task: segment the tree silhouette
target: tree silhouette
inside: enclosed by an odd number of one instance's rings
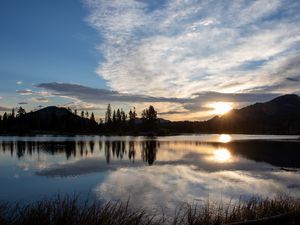
[[[12,110],[10,118],[13,119],[15,118],[15,109],[13,107]]]
[[[93,111],[91,114],[90,120],[94,122],[95,122],[95,119]]]
[[[111,108],[110,104],[108,104],[107,109],[105,115],[105,122],[106,124],[110,124],[112,121],[112,117],[111,119],[112,115]]]
[[[21,107],[19,107],[17,111],[17,117],[19,117],[25,115],[26,113],[25,109],[24,109]]]
[[[146,131],[152,131],[156,130],[157,126],[157,112],[151,104],[148,109],[144,109],[142,112],[143,126],[143,130]]]

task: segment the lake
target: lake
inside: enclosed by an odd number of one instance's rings
[[[28,137],[6,136],[0,137],[0,199],[11,202],[28,202],[57,194],[76,193],[85,198],[98,199],[102,201],[117,200],[128,201],[139,207],[172,209],[184,202],[204,202],[208,200],[225,201],[240,199],[246,199],[253,196],[264,197],[272,197],[283,193],[287,193],[296,197],[300,197],[300,140],[298,136],[246,135],[182,135],[178,136],[159,137],[77,136],[42,136]]]

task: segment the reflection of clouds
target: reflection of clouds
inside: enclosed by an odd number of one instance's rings
[[[46,176],[53,177],[58,176],[62,177],[73,176],[77,176],[91,173],[100,172],[106,172],[115,170],[119,168],[130,167],[135,167],[144,165],[140,162],[132,163],[128,163],[128,161],[116,161],[109,164],[106,163],[104,159],[100,158],[89,158],[85,159],[79,160],[69,163],[64,163],[53,165],[51,167],[44,170],[38,171],[36,174],[40,176]]]
[[[41,170],[51,167],[51,163],[47,161],[43,160],[41,161],[26,161],[19,163],[18,162],[18,167],[24,170],[24,171],[28,171],[30,169],[36,169]]]
[[[196,169],[193,166],[171,165],[133,168],[124,168],[111,172],[104,183],[99,184],[94,190],[98,197],[108,200],[121,200],[125,201],[130,197],[132,203],[134,203],[137,207],[142,206],[151,208],[154,206],[162,206],[172,208],[180,202],[187,201],[191,202],[195,200],[205,201],[209,198],[211,200],[220,200],[220,198],[225,201],[233,200],[237,200],[241,197],[249,197],[255,195],[266,197],[271,197],[283,192],[289,193],[295,184],[300,184],[300,178],[299,174],[277,173],[270,171],[261,172],[229,171],[221,171],[209,172]],[[300,196],[300,188],[293,188],[293,194]]]

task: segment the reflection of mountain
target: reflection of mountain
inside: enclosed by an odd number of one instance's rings
[[[257,103],[238,110],[233,110],[223,116],[219,117],[215,117],[208,121],[203,123],[202,130],[210,132],[235,133],[270,133],[278,134],[276,133],[287,134],[295,134],[300,133],[300,97],[296,95],[284,95],[265,103]]]
[[[249,141],[231,142],[224,145],[233,153],[237,154],[249,159],[257,161],[266,162],[275,166],[284,167],[291,167],[300,168],[300,142],[294,141],[296,142],[280,141],[266,141],[260,140],[262,141]]]

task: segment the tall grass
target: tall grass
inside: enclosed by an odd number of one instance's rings
[[[191,225],[214,225],[251,220],[257,220],[255,224],[284,224],[293,225],[300,224],[300,199],[283,196],[277,197],[273,199],[262,199],[254,198],[246,202],[222,204],[213,204],[209,202],[203,205],[192,205],[186,204],[177,209],[172,218],[163,215],[151,216],[143,209],[131,209],[128,203],[112,202],[102,204],[98,201],[81,203],[76,196],[65,196],[63,197],[57,196],[53,198],[41,200],[34,203],[26,204],[16,204],[0,203],[0,224],[3,225],[97,225]],[[258,220],[260,219],[279,215],[279,217],[269,221],[269,219],[264,222]]]

